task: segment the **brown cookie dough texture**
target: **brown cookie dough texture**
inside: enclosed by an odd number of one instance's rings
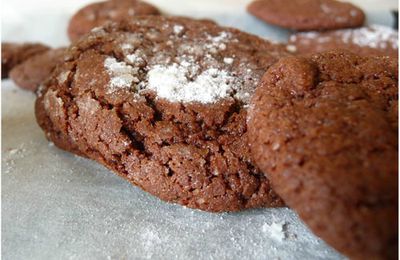
[[[354,29],[346,29],[323,32],[305,32],[293,34],[290,38],[289,41],[288,49],[295,51],[299,54],[307,54],[332,50],[335,49],[345,49],[357,54],[362,55],[388,56],[396,58],[398,57],[398,32],[389,27],[378,25],[371,25],[371,26]]]
[[[63,149],[84,155],[103,164],[124,178],[148,192],[164,200],[208,211],[235,211],[248,208],[282,206],[283,202],[271,189],[268,179],[252,163],[247,143],[246,108],[250,98],[266,69],[283,56],[287,55],[284,46],[272,44],[257,37],[229,28],[220,27],[212,22],[180,18],[169,18],[158,16],[136,17],[130,21],[107,26],[93,31],[67,50],[65,62],[53,72],[51,80],[46,83],[36,102],[36,114],[38,122],[50,140]]]
[[[58,48],[56,49],[51,49],[40,54],[34,56],[30,58],[18,65],[13,68],[10,72],[10,78],[20,87],[32,91],[36,91],[39,86],[51,73],[59,62],[62,62],[65,48]]]
[[[357,7],[349,3],[335,0],[254,0],[248,7],[248,12],[260,19],[268,23],[290,29],[303,31],[312,30],[325,30],[346,28],[359,27],[364,23],[365,15],[363,11]]]
[[[374,57],[363,57],[345,52],[327,52],[307,58],[296,57],[284,58],[269,69],[253,97],[249,112],[248,133],[253,159],[261,169],[270,179],[274,189],[290,207],[297,211],[306,224],[317,234],[338,250],[353,259],[395,259],[397,255],[398,220],[398,82],[397,61],[393,59]]]
[[[118,22],[126,19],[130,19],[135,16],[146,15],[159,15],[160,13],[157,8],[149,4],[139,0],[107,0],[109,1],[96,2],[88,5],[79,10],[71,19],[68,28],[68,35],[71,41],[76,41],[82,36],[88,33],[92,29],[103,25],[107,22]]]
[[[8,78],[9,73],[12,68],[29,58],[37,54],[43,53],[49,49],[49,47],[45,45],[37,43],[26,43],[22,44],[16,43],[5,42],[1,44],[1,58],[2,62],[1,65],[1,78]]]

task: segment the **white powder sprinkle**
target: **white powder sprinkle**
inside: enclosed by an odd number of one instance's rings
[[[213,37],[209,35],[207,36],[208,40],[210,40],[214,42],[215,43],[225,42],[225,41],[230,39],[231,37],[231,33],[223,31],[221,32],[217,35],[218,36]]]
[[[124,62],[118,62],[115,58],[111,57],[107,57],[104,62],[104,65],[107,70],[107,71],[110,76],[110,92],[112,92],[119,88],[128,88],[131,86],[132,82],[139,82],[138,78],[133,75],[137,75],[137,71],[133,67],[129,65]]]
[[[232,64],[234,60],[234,59],[229,57],[225,57],[223,61],[224,61],[225,64]]]
[[[133,49],[133,48],[132,44],[128,43],[124,43],[121,45],[121,49],[124,50],[129,50]]]
[[[70,71],[63,71],[65,72],[61,72],[57,77],[58,82],[61,84],[65,83],[67,80],[70,74]]]
[[[398,47],[398,33],[394,30],[389,27],[382,26],[378,25],[371,25],[373,26],[352,30],[346,30],[343,35],[343,40],[351,41],[356,44],[360,46],[365,46],[373,48],[387,48],[386,44],[392,45],[392,48],[397,49]]]
[[[209,43],[207,43],[203,46],[211,53],[215,54],[219,51],[217,50],[225,50],[226,48],[226,44],[225,44],[231,37],[231,33],[223,31],[216,36],[207,35],[207,41],[208,39]]]
[[[355,44],[361,47],[379,48],[384,49],[388,47],[388,46],[394,49],[398,49],[398,32],[389,27],[378,25],[372,25],[368,27],[364,27],[356,29],[348,29],[338,30],[333,33],[329,33],[308,32],[300,33],[297,35],[292,35],[289,40],[294,43],[298,39],[304,44],[310,44],[316,41],[319,43],[324,43],[328,42],[335,41],[339,38],[343,43],[350,44]]]
[[[174,25],[173,29],[174,33],[178,35],[179,34],[184,30],[184,27],[181,25]]]
[[[286,48],[288,51],[293,53],[297,51],[297,49],[295,45],[287,45]]]
[[[269,234],[271,238],[278,241],[279,242],[284,242],[282,241],[286,239],[286,230],[285,232],[286,226],[287,224],[284,222],[274,222],[270,225],[266,223],[262,226],[262,231]]]
[[[235,88],[234,77],[230,76],[228,72],[213,68],[208,69],[204,71],[193,80],[190,80],[187,76],[188,68],[177,64],[173,64],[168,66],[155,65],[148,73],[148,88],[157,92],[158,96],[166,99],[172,102],[190,102],[211,103],[229,96]]]

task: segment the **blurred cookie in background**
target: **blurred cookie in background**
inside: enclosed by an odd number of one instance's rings
[[[136,16],[143,15],[159,15],[160,11],[154,6],[139,0],[110,0],[108,1],[97,2],[88,5],[79,10],[71,19],[68,28],[68,35],[71,41],[74,41],[78,39],[83,35],[87,33],[94,28],[102,25],[107,22],[116,21],[116,22]]]
[[[347,29],[322,32],[305,32],[293,34],[289,40],[288,49],[292,50],[299,54],[307,54],[326,51],[334,49],[345,49],[360,55],[368,55],[385,56],[398,57],[398,32],[389,27],[378,25],[371,25],[371,26],[354,29]]]
[[[55,49],[51,49],[30,58],[18,65],[13,68],[10,72],[10,78],[20,87],[32,91],[36,91],[40,84],[48,77],[59,62],[63,60],[63,55],[66,48],[59,48]]]
[[[324,30],[348,28],[358,27],[363,25],[365,20],[365,14],[361,9],[352,4],[344,2],[332,0],[255,0],[247,8],[248,12],[260,19],[268,23],[279,26],[284,28],[302,31],[317,30]]]
[[[8,78],[9,73],[12,68],[29,58],[40,53],[47,51],[49,47],[43,44],[37,43],[22,43],[24,44],[19,43],[3,42],[1,45],[1,78]]]

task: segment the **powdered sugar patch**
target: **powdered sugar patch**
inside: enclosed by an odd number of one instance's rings
[[[235,89],[235,78],[229,75],[227,71],[211,68],[204,71],[198,75],[196,79],[191,80],[186,76],[189,73],[188,68],[177,64],[173,64],[168,66],[155,65],[148,73],[148,88],[157,92],[158,96],[166,99],[172,102],[189,102],[212,103],[229,96]]]
[[[372,25],[369,27],[364,27],[359,29],[351,30],[344,30],[342,38],[344,42],[352,42],[357,45],[362,46],[374,48],[381,48],[383,49],[388,47],[388,45],[394,49],[398,49],[398,33],[394,30],[389,27],[378,25]]]
[[[300,33],[297,35],[293,35],[290,37],[290,41],[295,42],[298,37],[303,44],[310,44],[315,40],[319,43],[323,43],[330,42],[337,39],[341,39],[342,42],[348,44],[355,44],[361,47],[366,47],[378,49],[378,48],[385,49],[389,47],[394,49],[398,49],[398,32],[389,27],[384,26],[380,25],[372,25],[368,27],[364,27],[356,29],[347,29],[339,30],[335,31],[332,35],[328,33],[327,35],[321,34],[317,32],[308,32]]]
[[[109,92],[113,92],[118,89],[123,88],[130,88],[133,82],[138,83],[139,79],[133,75],[136,75],[138,70],[124,62],[118,62],[114,57],[107,57],[104,62],[104,66],[110,76]]]

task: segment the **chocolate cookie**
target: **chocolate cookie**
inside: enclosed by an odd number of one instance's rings
[[[107,22],[113,21],[118,22],[125,19],[130,19],[135,16],[146,15],[159,15],[160,13],[157,8],[149,4],[139,0],[109,0],[107,1],[97,2],[86,6],[79,10],[71,19],[68,28],[68,35],[71,41],[75,41],[92,29],[100,26]]]
[[[248,12],[260,19],[268,23],[290,29],[305,31],[306,30],[324,30],[346,28],[359,27],[364,23],[365,15],[363,11],[357,7],[349,3],[333,0],[256,0],[248,5]]]
[[[288,47],[300,54],[307,54],[326,51],[336,49],[346,49],[360,55],[370,55],[398,57],[398,32],[388,27],[377,25],[370,25],[372,26],[353,29],[346,29],[323,32],[310,32],[296,33],[290,37]]]
[[[20,87],[32,91],[36,91],[39,86],[51,73],[58,63],[62,61],[65,48],[59,48],[57,49],[51,49],[40,54],[34,56],[30,58],[18,65],[13,68],[10,72],[10,78]]]
[[[254,161],[270,179],[274,189],[290,207],[297,211],[306,224],[317,234],[338,250],[353,259],[393,259],[397,256],[398,218],[398,93],[398,84],[397,61],[389,58],[375,57],[364,57],[345,52],[326,52],[308,58],[296,57],[284,58],[270,68],[263,78],[252,100],[248,123],[251,151]]]
[[[1,78],[8,78],[9,73],[12,68],[29,58],[35,55],[43,52],[49,49],[49,47],[45,45],[37,43],[26,43],[22,44],[5,42],[1,44],[1,61],[2,59],[1,68]]]
[[[235,211],[248,208],[282,206],[284,202],[271,190],[269,182],[252,162],[247,142],[246,119],[247,105],[261,77],[269,66],[287,54],[284,46],[272,44],[262,39],[234,29],[221,27],[212,22],[189,19],[155,16],[133,18],[130,22],[115,23],[93,31],[67,50],[65,63],[57,67],[50,80],[46,83],[36,103],[37,120],[49,139],[63,149],[79,153],[103,164],[134,184],[164,200],[208,211]]]

